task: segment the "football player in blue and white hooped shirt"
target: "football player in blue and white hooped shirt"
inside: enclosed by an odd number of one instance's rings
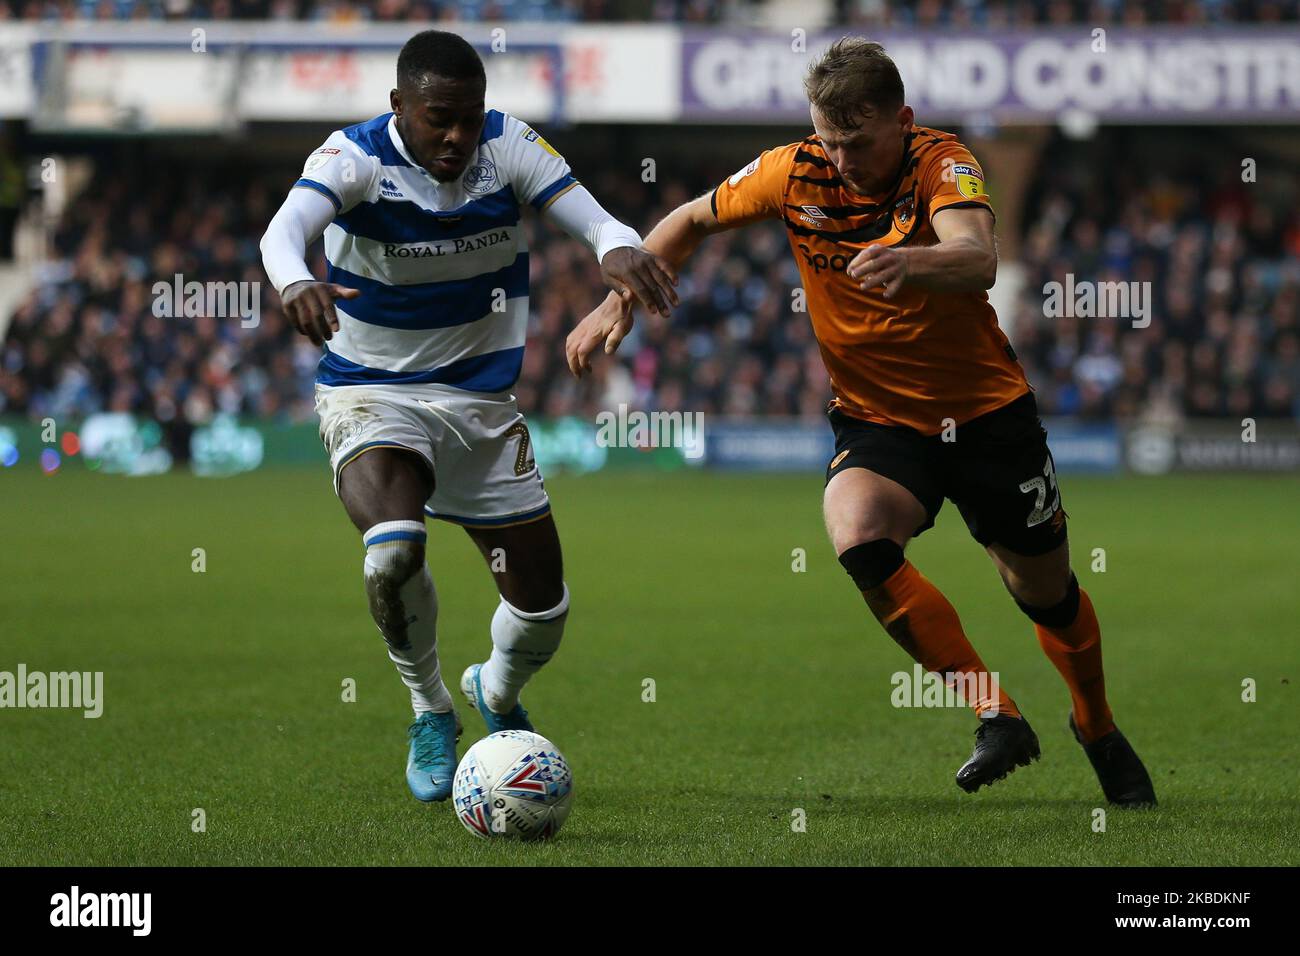
[[[261,242],[265,267],[296,330],[326,347],[317,378],[316,405],[338,495],[365,543],[364,579],[371,613],[410,692],[416,719],[409,731],[408,785],[419,800],[445,800],[451,792],[460,722],[441,676],[436,645],[437,596],[425,559],[425,514],[462,525],[485,555],[502,598],[490,625],[493,648],[487,662],[466,669],[459,686],[493,731],[533,728],[518,699],[523,684],[557,651],[569,605],[559,541],[524,421],[511,391],[521,369],[528,319],[528,258],[519,216],[530,204],[593,249],[609,286],[661,314],[677,303],[672,268],[642,249],[637,232],[613,219],[574,178],[562,157],[521,120],[484,107],[486,81],[483,64],[471,45],[455,34],[428,30],[408,40],[399,57],[390,113],[334,133],[310,158]],[[323,233],[329,280],[318,282],[305,265],[306,248]]]

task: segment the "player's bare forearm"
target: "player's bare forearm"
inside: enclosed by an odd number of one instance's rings
[[[997,258],[995,249],[986,246],[982,241],[970,236],[958,236],[932,246],[908,248],[899,250],[906,259],[906,284],[933,290],[959,292],[988,290],[996,279]]]
[[[707,236],[727,228],[718,223],[712,212],[709,195],[705,195],[680,206],[663,219],[650,233],[643,242],[647,250],[659,255],[676,267],[683,265]]]
[[[660,257],[676,269],[685,263],[707,235],[724,229],[712,215],[709,194],[680,205],[660,221],[643,240],[642,246],[648,252]],[[618,303],[619,294],[612,291],[605,300],[604,307],[613,310]]]
[[[605,354],[612,354],[632,327],[633,297],[612,292],[574,328],[566,340],[566,357],[571,372],[578,378],[591,369],[590,356],[603,345]],[[705,195],[680,206],[663,219],[643,241],[643,249],[661,258],[675,269],[686,262],[705,237],[728,228],[719,223],[713,215],[709,196]]]
[[[846,271],[865,290],[883,287],[883,296],[890,299],[904,286],[951,292],[977,292],[991,288],[996,278],[997,258],[992,215],[986,208],[942,209],[933,216],[932,223],[938,242],[933,245],[901,248],[880,245],[868,247],[853,257]]]

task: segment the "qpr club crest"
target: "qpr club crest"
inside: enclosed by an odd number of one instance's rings
[[[351,416],[340,419],[329,431],[324,437],[327,449],[332,456],[353,443],[360,437],[363,427],[363,423],[358,416]]]
[[[485,195],[493,191],[497,184],[497,174],[494,164],[486,158],[480,158],[478,162],[465,171],[463,181],[465,191],[472,195]]]

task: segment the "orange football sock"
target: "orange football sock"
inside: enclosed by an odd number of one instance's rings
[[[870,608],[890,636],[916,661],[928,671],[941,674],[950,687],[954,684],[954,675],[960,675],[962,682],[957,689],[968,691],[965,695],[978,716],[1004,715],[1019,717],[1020,713],[1013,701],[992,677],[964,633],[956,611],[942,593],[909,562],[905,561],[899,569],[881,585],[863,593]]]
[[[1073,622],[1065,627],[1052,627],[1036,624],[1035,629],[1041,647],[1068,685],[1072,700],[1074,720],[1081,735],[1090,743],[1116,728],[1106,699],[1099,624],[1091,601],[1086,592],[1080,589],[1078,613]]]

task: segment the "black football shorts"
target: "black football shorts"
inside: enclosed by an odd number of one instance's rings
[[[836,453],[827,468],[826,481],[847,468],[862,467],[894,481],[908,489],[923,504],[928,518],[914,533],[914,537],[932,527],[946,497],[956,504],[970,532],[981,545],[999,544],[1016,554],[1032,556],[1050,552],[1066,539],[1065,519],[1053,461],[1032,391],[1008,404],[955,427],[946,442],[943,434],[928,436],[907,427],[876,424],[853,418],[834,408],[827,412],[836,440]]]

